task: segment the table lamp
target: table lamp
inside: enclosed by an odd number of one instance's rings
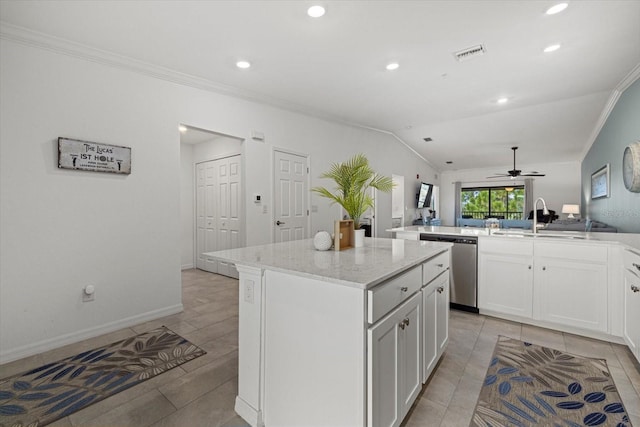
[[[568,214],[568,218],[571,219],[575,219],[574,214],[580,214],[580,209],[579,205],[575,204],[563,204],[562,209],[562,213]]]

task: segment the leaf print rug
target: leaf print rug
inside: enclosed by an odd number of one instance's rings
[[[587,358],[501,336],[496,345],[470,425],[471,427],[530,426],[561,426],[565,427],[602,426],[629,427],[631,423],[604,359]]]
[[[149,379],[204,354],[204,351],[167,328],[163,327],[91,350],[0,380],[0,426],[43,426],[117,393]]]

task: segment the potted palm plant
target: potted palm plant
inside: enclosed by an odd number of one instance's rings
[[[374,201],[368,191],[369,187],[385,192],[390,192],[394,185],[391,178],[376,173],[370,166],[368,160],[364,154],[357,154],[343,163],[333,163],[328,171],[322,174],[319,178],[328,178],[334,180],[336,186],[333,192],[324,187],[315,187],[311,190],[322,196],[330,199],[343,207],[350,219],[354,221],[354,228],[361,233],[361,239],[364,235],[364,230],[360,230],[360,219],[367,209],[374,207]],[[361,240],[356,237],[356,241]]]

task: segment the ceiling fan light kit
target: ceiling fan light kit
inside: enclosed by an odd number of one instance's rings
[[[516,146],[511,148],[513,151],[513,169],[506,172],[506,174],[502,174],[498,173],[492,176],[486,178],[496,178],[509,177],[512,179],[522,176],[527,177],[535,176],[538,177],[546,176],[538,171],[534,171],[523,173],[522,174],[522,170],[516,169],[516,150],[519,148]]]

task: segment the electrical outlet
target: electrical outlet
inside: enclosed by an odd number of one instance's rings
[[[95,299],[95,287],[92,285],[87,285],[83,290],[82,297],[82,301],[85,302],[94,301]]]
[[[254,302],[254,281],[250,280],[245,280],[244,287],[244,301],[248,303],[253,304]]]

